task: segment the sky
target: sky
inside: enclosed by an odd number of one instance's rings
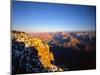
[[[95,31],[96,23],[96,7],[94,6],[79,5],[65,4],[48,3],[38,2],[33,2],[17,1],[12,1],[11,12],[11,18],[12,30],[22,31],[29,32],[51,32],[68,31]]]

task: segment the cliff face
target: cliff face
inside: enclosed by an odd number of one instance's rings
[[[52,64],[51,64],[50,60],[51,62],[51,60],[54,61],[54,58],[52,53],[50,52],[49,47],[46,43],[43,44],[41,40],[37,38],[33,38],[32,41],[33,41],[33,45],[38,52],[38,55],[41,62],[45,68],[50,68]]]
[[[38,38],[34,38],[28,37],[29,36],[25,33],[17,32],[12,32],[12,37],[16,39],[16,41],[20,42],[24,42],[25,43],[25,47],[34,47],[37,51],[39,53],[37,53],[40,61],[44,68],[48,70],[49,71],[64,71],[62,69],[51,63],[51,61],[54,61],[54,57],[52,51],[51,53],[48,45],[48,44],[45,43]]]

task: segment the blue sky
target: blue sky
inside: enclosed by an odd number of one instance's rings
[[[95,31],[96,21],[96,7],[94,6],[75,5],[65,4],[46,3],[34,2],[15,1],[12,1],[12,9],[11,13],[12,17],[12,29],[15,30],[29,32],[50,32],[67,31]]]

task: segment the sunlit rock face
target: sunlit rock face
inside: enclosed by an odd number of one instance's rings
[[[63,32],[61,34],[63,38],[63,39],[67,39],[69,35],[67,33]]]
[[[72,38],[68,44],[72,47],[76,47],[75,46],[80,43],[80,41],[76,38],[73,38],[73,40]]]
[[[14,39],[19,42],[24,42],[26,48],[27,47],[34,47],[37,51],[38,53],[37,54],[40,61],[44,68],[47,69],[47,70],[52,72],[53,70],[53,72],[56,71],[63,71],[63,69],[60,69],[62,68],[55,66],[57,65],[52,64],[51,61],[55,61],[54,58],[52,51],[51,53],[48,45],[49,44],[47,44],[41,40],[39,39],[41,38],[37,38],[27,37],[29,36],[25,33],[19,32],[12,32],[12,38],[16,38]],[[34,66],[33,65],[33,67],[34,67]]]
[[[53,36],[51,34],[44,32],[46,33],[28,33],[29,36],[33,38],[38,38],[42,40],[42,41],[46,41],[45,42],[53,39]]]
[[[76,38],[71,39],[69,42],[65,42],[63,45],[63,47],[67,48],[68,47],[73,48],[77,48],[77,45],[81,42]]]
[[[35,39],[32,39],[34,47],[35,47],[38,52],[38,56],[41,58],[39,58],[44,67],[47,68],[51,66],[52,65],[50,61],[53,60],[54,60],[53,53],[52,55],[50,51],[49,53],[49,46],[47,44],[43,44],[41,40],[37,38],[33,38]]]

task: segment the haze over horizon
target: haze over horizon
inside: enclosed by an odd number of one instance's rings
[[[12,1],[12,12],[11,10],[12,16],[11,15],[12,19],[12,30],[15,30],[29,32],[52,32],[69,31],[95,31],[96,21],[96,7],[94,6],[79,5],[63,4],[49,3],[33,2],[14,1]]]

